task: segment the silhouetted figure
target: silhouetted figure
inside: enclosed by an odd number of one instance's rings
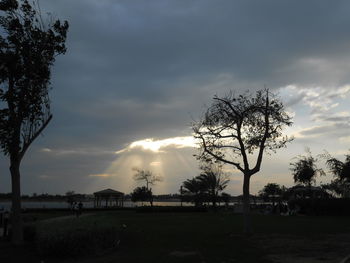
[[[77,217],[79,217],[82,213],[83,205],[81,201],[78,203],[77,212]]]
[[[72,205],[72,212],[75,214],[77,214],[78,206],[77,202],[74,202]]]
[[[9,216],[9,212],[7,211],[6,210],[4,214],[3,227],[3,237],[7,237],[8,235],[8,230]]]
[[[0,210],[0,227],[4,226],[3,225],[4,210],[3,206]]]

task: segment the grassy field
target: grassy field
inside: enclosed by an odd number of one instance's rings
[[[253,237],[245,237],[242,233],[242,216],[229,213],[137,213],[133,211],[118,211],[114,212],[101,212],[80,218],[53,219],[48,221],[43,221],[39,224],[54,228],[56,232],[63,225],[81,226],[90,222],[107,222],[121,228],[122,224],[127,226],[122,233],[120,246],[117,250],[93,257],[83,257],[78,261],[86,263],[95,262],[99,263],[114,262],[126,263],[135,262],[223,262],[338,262],[350,253],[350,230],[349,217],[310,217],[302,216],[286,217],[266,215],[253,215],[253,222],[255,233]],[[77,262],[75,258],[70,260],[45,259],[45,262]],[[39,262],[39,258],[27,249],[26,253],[31,253],[32,262]]]

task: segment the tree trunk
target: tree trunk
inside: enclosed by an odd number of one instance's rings
[[[244,174],[243,191],[243,206],[244,226],[244,232],[247,236],[248,235],[252,234],[252,228],[250,214],[250,194],[249,190],[250,186],[250,175],[248,174]]]
[[[216,195],[214,191],[212,191],[212,204],[214,209],[216,209],[216,202],[217,200]]]
[[[11,216],[12,236],[12,240],[13,244],[18,245],[22,243],[23,241],[22,223],[21,208],[21,201],[20,178],[20,162],[21,161],[16,158],[11,158],[10,170],[12,183],[12,212]]]

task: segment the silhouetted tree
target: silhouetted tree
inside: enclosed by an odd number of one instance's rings
[[[150,185],[155,185],[156,182],[158,182],[162,181],[162,177],[154,175],[151,171],[147,170],[142,170],[138,168],[133,168],[133,169],[135,172],[134,176],[134,180],[139,181],[144,181],[146,184],[146,188],[150,193],[151,194],[149,200],[151,206],[153,206],[153,201],[152,188],[149,188]]]
[[[293,162],[295,163],[290,163],[291,167],[290,169],[292,172],[295,184],[296,183],[300,183],[311,188],[312,183],[314,183],[317,175],[323,175],[324,173],[322,169],[317,168],[316,164],[317,160],[317,159],[312,156],[310,151],[311,150],[307,149],[307,154],[296,157],[297,161]]]
[[[200,140],[200,154],[196,157],[205,162],[219,162],[230,164],[243,173],[244,177],[243,183],[244,229],[245,233],[251,233],[249,193],[250,178],[254,174],[260,171],[264,152],[269,150],[273,151],[285,146],[287,142],[292,140],[286,136],[283,138],[282,133],[283,127],[292,125],[291,118],[285,111],[283,105],[268,89],[256,91],[255,96],[249,93],[236,96],[233,92],[223,97],[214,96],[214,101],[205,113],[202,119],[193,125],[194,137]],[[257,153],[253,167],[249,164],[253,160],[248,158],[248,154]]]
[[[275,183],[268,183],[268,184],[264,186],[264,187],[260,192],[259,190],[259,194],[264,200],[268,200],[271,201],[272,199],[273,207],[275,204],[275,198],[281,196],[283,191],[282,190],[281,186]]]
[[[227,174],[224,174],[220,166],[216,165],[217,166],[210,165],[212,166],[206,167],[204,168],[204,172],[200,174],[197,178],[202,185],[201,187],[208,196],[214,208],[216,207],[216,204],[219,200],[219,194],[226,188],[229,181],[228,176]]]
[[[22,242],[21,204],[20,195],[20,167],[21,161],[29,147],[49,123],[52,117],[50,110],[50,101],[48,95],[50,87],[51,68],[57,55],[65,53],[66,49],[65,44],[68,25],[66,21],[62,24],[60,20],[44,22],[35,1],[32,6],[28,1],[6,0],[0,0],[0,9],[1,14],[0,20],[0,96],[1,102],[0,119],[0,142],[3,152],[9,156],[12,185],[12,241],[17,244]]]
[[[131,198],[132,202],[143,201],[141,202],[148,201],[151,203],[151,207],[152,205],[153,199],[152,192],[149,188],[148,190],[144,185],[143,187],[139,187],[135,188],[133,192],[131,194]]]
[[[182,185],[183,186],[183,190],[184,198],[186,201],[190,201],[194,203],[196,207],[202,206],[202,205],[205,200],[205,190],[204,186],[200,180],[198,180],[198,175],[197,177],[190,179],[185,180]]]
[[[328,153],[323,154],[323,156],[326,160],[326,164],[335,178],[331,183],[323,186],[324,188],[333,192],[343,197],[349,197],[350,195],[350,154],[346,154],[345,157],[345,161],[343,162],[333,157]]]
[[[160,182],[162,181],[162,177],[154,175],[151,171],[147,170],[142,170],[138,168],[133,168],[133,169],[135,172],[134,177],[133,175],[134,180],[139,181],[143,181],[146,183],[146,187],[148,190],[150,185],[155,185],[156,182]]]

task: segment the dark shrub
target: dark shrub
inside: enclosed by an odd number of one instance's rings
[[[312,215],[350,215],[350,198],[320,198],[314,199],[310,198],[308,199],[297,199],[289,201],[288,203],[291,208],[298,208],[300,209],[299,213],[303,214]]]

